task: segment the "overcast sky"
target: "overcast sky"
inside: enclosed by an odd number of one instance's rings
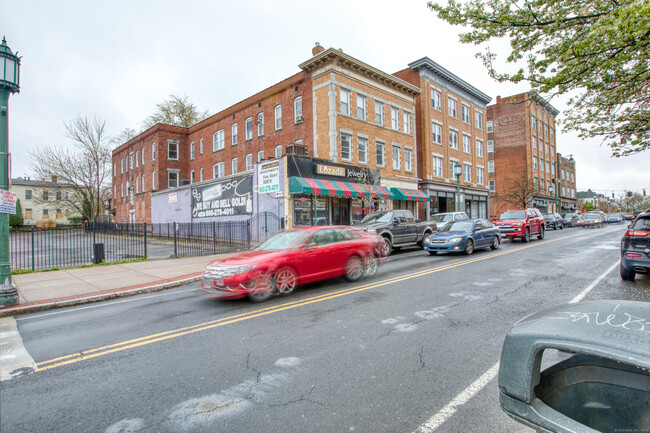
[[[428,9],[425,0],[334,0],[315,2],[304,0],[253,1],[249,0],[225,1],[114,0],[110,2],[78,1],[14,0],[3,3],[0,19],[0,31],[13,51],[22,56],[20,93],[10,96],[9,146],[12,157],[12,177],[32,175],[30,151],[45,145],[67,146],[70,142],[64,135],[64,123],[79,116],[98,117],[106,121],[108,133],[113,136],[126,128],[140,130],[142,121],[155,110],[155,105],[167,99],[170,94],[185,95],[202,110],[218,112],[299,71],[298,65],[311,57],[311,49],[317,41],[326,48],[333,47],[389,74],[407,67],[408,63],[427,56],[494,99],[528,90],[525,85],[500,84],[490,79],[475,54],[481,48],[457,42],[460,28],[449,26]],[[626,158],[610,158],[610,149],[595,141],[582,141],[574,135],[558,132],[557,150],[564,155],[572,154],[577,163],[577,190],[590,189],[607,194],[650,188],[650,152]],[[563,99],[554,98],[550,103],[561,111],[565,109]]]

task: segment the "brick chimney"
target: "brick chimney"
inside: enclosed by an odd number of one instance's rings
[[[312,50],[312,55],[315,56],[326,50],[319,44],[321,43],[317,42],[316,41],[314,49],[313,47]]]
[[[52,181],[53,183],[57,183],[58,179],[58,176],[54,175],[52,175]]]

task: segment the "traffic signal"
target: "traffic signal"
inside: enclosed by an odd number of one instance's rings
[[[615,195],[612,191],[612,199],[616,198],[615,197]]]
[[[643,196],[646,196],[646,190],[644,187],[643,192]]]

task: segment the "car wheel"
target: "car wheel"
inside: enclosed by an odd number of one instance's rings
[[[635,279],[635,274],[634,270],[629,269],[625,268],[621,263],[620,268],[620,275],[623,280],[628,281],[634,281]]]
[[[384,253],[386,257],[390,255],[393,249],[391,240],[387,237],[384,237]]]
[[[437,251],[429,251],[427,252],[431,255],[436,255],[437,253]]]
[[[417,246],[421,249],[425,248],[424,247],[424,239],[428,236],[432,234],[429,232],[425,232],[421,240],[417,242]]]
[[[524,237],[522,239],[523,242],[529,242],[530,240],[530,229],[526,227]]]
[[[293,269],[288,267],[284,267],[276,271],[271,283],[272,287],[272,292],[276,293],[283,296],[287,296],[296,291],[298,278],[296,273]]]
[[[263,302],[271,298],[274,294],[273,287],[273,279],[271,279],[269,285],[264,287],[260,287],[253,290],[248,293],[248,297],[250,301],[257,303]]]
[[[474,244],[472,240],[470,239],[468,239],[465,246],[464,253],[467,255],[471,255],[474,251]]]
[[[344,275],[347,280],[352,282],[356,281],[364,275],[364,268],[362,260],[360,257],[355,255],[350,257],[345,264],[344,271]]]
[[[539,232],[538,239],[540,240],[544,239],[545,233],[545,228],[543,225],[540,229],[540,234]]]
[[[561,231],[562,229],[563,231],[564,226],[562,223],[560,226]]]
[[[494,250],[498,249],[500,245],[500,240],[498,236],[494,236],[493,243],[492,241],[491,249]]]
[[[379,261],[377,257],[372,253],[370,253],[364,257],[363,264],[363,272],[366,277],[370,277],[374,276],[378,272],[379,266]]]

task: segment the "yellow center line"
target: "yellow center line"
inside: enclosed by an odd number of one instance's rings
[[[497,252],[481,257],[476,257],[409,274],[351,288],[312,297],[302,300],[293,301],[215,320],[137,338],[51,359],[37,363],[37,371],[43,371],[118,352],[207,330],[301,307],[361,292],[399,282],[428,275],[442,271],[493,258],[558,241],[584,235],[585,234],[574,234],[552,240],[548,240],[515,248],[511,250]]]

